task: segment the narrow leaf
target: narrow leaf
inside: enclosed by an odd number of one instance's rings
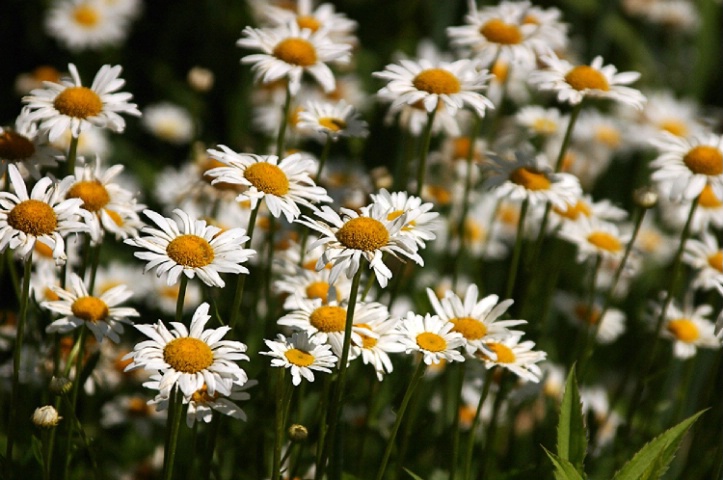
[[[563,459],[554,454],[543,447],[543,448],[555,467],[553,472],[555,480],[583,480],[583,476],[569,460]]]
[[[616,474],[613,480],[648,480],[659,479],[667,470],[685,434],[690,427],[704,411],[701,411],[676,425],[655,438],[641,448]]]
[[[584,421],[580,396],[575,374],[575,367],[573,366],[568,376],[562,401],[557,433],[557,455],[563,460],[567,460],[574,465],[577,471],[582,475],[584,471],[583,466],[587,448],[587,434]]]
[[[413,480],[423,480],[423,479],[406,468],[404,468],[404,471],[411,476]]]

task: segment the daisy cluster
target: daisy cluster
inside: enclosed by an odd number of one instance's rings
[[[10,360],[0,368],[10,418],[3,422],[9,469],[32,470],[17,451],[25,446],[23,397],[41,401],[31,420],[46,433],[59,427],[67,442],[43,443],[42,469],[48,473],[54,454],[68,465],[58,478],[83,477],[84,459],[70,461],[76,438],[95,463],[87,431],[110,437],[119,430],[163,450],[163,460],[147,467],[170,479],[181,470],[224,478],[324,478],[343,470],[371,479],[370,460],[381,480],[390,457],[419,469],[424,479],[460,475],[496,478],[511,460],[532,464],[512,447],[548,436],[568,372],[578,368],[583,412],[592,428],[590,452],[604,456],[621,426],[653,435],[694,405],[683,390],[704,391],[704,377],[716,378],[711,353],[723,343],[723,137],[720,124],[697,101],[596,55],[586,56],[565,11],[524,0],[479,6],[474,2],[437,36],[385,58],[364,45],[361,26],[330,3],[249,0],[236,31],[237,60],[224,58],[224,70],[195,66],[186,76],[182,94],[150,99],[139,109],[120,65],[98,64],[92,82],[88,58],[67,64],[67,73],[40,68],[16,82],[23,99],[12,122],[0,128],[0,252],[6,256],[0,275],[13,285],[16,298],[0,326],[0,350]],[[45,33],[74,55],[83,50],[120,51],[134,21],[142,22],[142,2],[126,0],[53,0],[45,9]],[[627,19],[674,27],[678,36],[693,32],[702,19],[673,0],[621,3]],[[206,108],[215,102],[235,60],[244,86],[219,109]],[[479,463],[458,453],[460,439],[486,452]],[[234,110],[225,132],[210,117]],[[205,451],[184,458],[175,450],[190,452],[190,435]],[[442,461],[429,453],[453,443],[454,452]],[[97,421],[85,430],[85,408],[97,408]],[[221,415],[245,421],[244,425],[218,423]],[[55,406],[45,405],[49,392],[59,397]],[[178,434],[184,419],[192,434]],[[422,428],[416,448],[406,447]],[[171,75],[159,68],[145,76]]]

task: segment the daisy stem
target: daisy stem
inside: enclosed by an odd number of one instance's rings
[[[327,135],[326,141],[322,150],[321,155],[319,159],[319,163],[316,174],[314,178],[315,182],[318,183],[324,167],[329,155],[333,141],[332,137],[331,135]]]
[[[420,359],[416,369],[408,386],[399,409],[396,416],[394,424],[391,431],[383,457],[383,458],[376,476],[376,480],[381,480],[383,477],[394,446],[394,442],[406,409],[412,397],[412,394],[424,374],[426,363]]]
[[[456,389],[455,388],[456,396],[454,400],[454,405],[452,421],[453,440],[452,445],[452,455],[450,465],[450,469],[449,480],[455,480],[457,462],[459,445],[460,440],[459,435],[459,413],[462,400],[462,391],[464,384],[465,371],[466,367],[466,362],[460,362],[456,367],[458,374]]]
[[[27,318],[27,312],[29,300],[30,279],[32,268],[32,252],[25,260],[23,278],[22,295],[20,298],[20,314],[16,331],[16,338],[13,355],[13,368],[11,401],[9,411],[8,429],[5,460],[6,472],[5,478],[10,479],[13,468],[13,450],[15,439],[15,421],[18,416],[18,411],[20,391],[19,378],[21,355]]]
[[[80,329],[76,343],[77,351],[75,358],[75,374],[72,386],[70,399],[66,406],[68,411],[67,415],[69,415],[75,418],[75,411],[77,407],[77,402],[82,381],[81,375],[83,366],[84,349],[87,333],[87,329],[83,324]],[[65,445],[65,464],[63,478],[68,478],[68,474],[72,455],[70,449],[75,428],[75,422],[70,422],[68,427]]]
[[[595,294],[597,279],[602,264],[603,256],[599,253],[595,255],[593,270],[591,272],[590,284],[588,290],[588,296],[583,317],[585,323],[584,328],[579,331],[578,340],[576,343],[576,353],[573,358],[578,361],[584,359],[589,347],[591,341],[594,345],[594,337],[590,338],[590,332],[593,330],[592,323],[601,323],[602,319],[601,315],[596,318],[594,309],[595,299]]]
[[[317,465],[317,480],[321,480],[327,457],[328,459],[331,444],[338,441],[336,432],[339,414],[340,414],[343,402],[343,393],[351,341],[352,327],[362,271],[364,262],[362,261],[358,269],[353,278],[347,308],[344,336],[341,355],[339,362],[339,372],[329,409],[329,415],[327,421],[329,426],[322,450],[322,454],[321,463]],[[328,442],[331,437],[332,442]]]
[[[522,242],[524,231],[524,223],[529,204],[527,197],[521,205],[517,228],[516,237],[508,278],[505,298],[512,298],[514,290],[517,272],[519,265],[519,261],[522,248]]]
[[[9,274],[10,272],[11,281],[16,298],[22,298],[22,292],[20,283],[15,266],[15,263],[13,257],[13,252],[11,249],[7,249],[4,254],[7,261],[7,266]]]
[[[285,377],[285,373],[286,369],[282,368],[279,372],[277,383],[276,408],[275,429],[275,440],[273,456],[273,464],[271,476],[272,480],[279,480],[282,478],[281,471],[282,460],[281,455],[282,448],[285,435],[284,428],[286,424],[286,419],[290,403],[292,390]]]
[[[183,309],[185,301],[185,296],[187,288],[188,281],[188,277],[185,275],[181,275],[178,295],[175,316],[175,322],[181,322],[183,313]]]
[[[428,111],[427,125],[426,123],[423,139],[422,138],[423,144],[420,153],[420,159],[418,169],[417,182],[416,189],[417,187],[416,195],[421,197],[425,178],[427,158],[431,142],[433,124],[436,113],[436,108],[429,112]]]
[[[275,217],[272,215],[269,216],[269,228],[267,240],[267,259],[265,267],[264,284],[264,290],[267,308],[267,316],[271,317],[275,314],[272,308],[273,304],[271,301],[271,289],[272,267],[275,248],[274,247],[274,243]],[[273,327],[273,322],[267,322],[268,324]],[[273,329],[269,334],[273,335]]]
[[[320,465],[322,465],[324,458],[324,451],[328,429],[327,421],[328,415],[324,416],[324,412],[328,412],[329,408],[328,407],[330,395],[329,395],[331,387],[331,375],[325,375],[323,379],[321,402],[320,408],[319,410],[320,414],[318,419],[320,427],[319,428],[319,435],[316,454],[316,471],[315,480],[320,480],[322,477]]]
[[[239,319],[240,315],[240,311],[243,295],[245,280],[247,275],[239,274],[238,277],[236,289],[232,305],[230,320],[228,325],[234,330]],[[261,203],[262,202],[258,202],[251,212],[247,232],[248,239],[244,246],[251,244],[256,222]]]
[[[98,466],[95,453],[91,447],[90,440],[86,434],[80,421],[75,413],[75,409],[66,395],[62,395],[62,399],[66,404],[67,409],[69,413],[71,423],[78,431],[82,440],[92,466],[95,478],[99,479],[101,476]]]
[[[289,87],[287,85],[285,100],[281,119],[279,127],[279,131],[277,139],[276,150],[277,155],[280,161],[282,157],[285,150],[285,140],[286,132],[288,121],[292,95]]]
[[[215,412],[212,412],[212,420],[209,426],[204,455],[201,461],[200,470],[200,475],[203,480],[209,480],[211,475],[211,466],[213,459],[214,452],[223,416],[219,415]]]
[[[77,149],[79,141],[79,136],[77,137],[71,136],[66,162],[66,171],[67,175],[73,175],[74,173],[77,156]]]
[[[481,462],[481,471],[477,478],[494,478],[494,475],[487,475],[491,461],[491,456],[495,445],[500,413],[503,402],[508,391],[505,381],[507,376],[505,369],[502,369],[498,381],[499,387],[494,401],[492,414],[489,425],[487,429],[487,433],[485,441],[485,447],[483,451]],[[491,376],[487,379],[487,384],[493,380]]]
[[[690,229],[695,212],[699,202],[699,196],[692,201],[690,211],[682,232],[680,242],[674,258],[670,280],[670,284],[668,289],[655,326],[654,332],[653,343],[649,351],[650,352],[636,380],[636,386],[634,392],[626,417],[626,429],[631,428],[633,418],[640,403],[647,377],[653,365],[658,348],[660,333],[666,316],[667,310],[674,296],[677,285],[677,279],[681,264],[682,257],[686,243],[690,235]]]
[[[488,395],[492,381],[491,377],[493,369],[486,373],[483,389],[475,412],[473,420],[470,427],[468,442],[464,462],[464,473],[463,478],[467,479],[471,478],[471,469],[472,457],[474,449],[475,439],[477,427],[480,419],[482,407]]]
[[[179,388],[175,387],[171,395],[169,413],[167,422],[168,436],[167,443],[164,455],[163,480],[173,480],[173,471],[180,427],[183,409],[183,395]]]

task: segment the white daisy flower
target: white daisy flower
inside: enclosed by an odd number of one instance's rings
[[[483,349],[478,352],[488,369],[497,366],[508,369],[524,380],[538,383],[542,375],[542,371],[537,364],[546,358],[546,353],[542,351],[532,351],[535,343],[531,341],[520,342],[522,335],[511,335],[507,337],[494,342],[490,342],[486,344],[486,350],[490,350],[495,354],[494,358],[485,355]]]
[[[179,220],[164,217],[152,210],[145,210],[144,214],[160,228],[144,227],[142,231],[150,236],[126,239],[125,243],[146,250],[133,254],[138,258],[149,262],[145,268],[146,272],[156,267],[158,277],[167,273],[167,285],[174,285],[182,274],[192,279],[196,274],[208,286],[224,287],[225,283],[219,274],[223,273],[246,274],[248,269],[241,265],[255,254],[254,250],[242,248],[249,238],[244,229],[234,228],[223,230],[217,227],[208,225],[202,220],[195,220],[182,210],[176,208],[173,212]]]
[[[263,22],[267,22],[273,26],[281,26],[290,22],[295,22],[300,29],[307,29],[313,32],[322,29],[328,32],[329,36],[337,42],[354,44],[356,42],[353,35],[358,23],[335,11],[334,5],[330,3],[320,3],[315,9],[313,0],[299,0],[290,8],[286,5],[280,7],[271,4],[266,1],[254,2],[254,7],[258,7],[257,14],[261,17]]]
[[[498,303],[499,299],[498,295],[490,295],[478,300],[478,287],[474,284],[470,284],[467,289],[463,299],[451,291],[447,291],[441,301],[432,289],[427,288],[427,295],[435,314],[443,321],[451,323],[453,327],[451,331],[460,333],[465,338],[465,347],[468,354],[473,355],[477,350],[485,348],[485,343],[498,338],[503,338],[513,334],[522,334],[522,332],[509,330],[510,327],[527,323],[525,320],[498,320],[512,304],[514,300],[508,299]],[[486,354],[491,354],[488,350]]]
[[[57,296],[59,300],[42,302],[41,306],[64,317],[54,321],[45,329],[49,333],[66,333],[84,325],[90,329],[99,344],[105,336],[115,343],[120,343],[119,334],[123,333],[123,323],[132,324],[128,317],[136,317],[140,315],[135,309],[117,306],[129,299],[134,294],[124,285],[119,285],[110,289],[98,296],[94,296],[89,293],[82,279],[76,273],[71,273],[68,281],[69,289],[64,289],[58,286],[49,287]]]
[[[626,86],[636,81],[641,75],[637,72],[618,72],[614,65],[603,65],[603,59],[599,56],[595,57],[590,65],[582,65],[574,66],[566,60],[558,58],[554,53],[549,52],[540,56],[540,60],[549,68],[542,70],[538,70],[531,73],[529,81],[537,85],[540,90],[557,92],[558,101],[577,105],[586,97],[601,98],[607,98],[641,109],[646,101],[645,96],[638,90]]]
[[[441,320],[438,316],[427,314],[423,316],[409,311],[407,315],[400,323],[399,330],[400,335],[399,340],[404,346],[406,353],[418,352],[423,355],[423,360],[427,365],[438,364],[442,362],[465,361],[464,357],[457,349],[465,345],[465,340],[462,334],[452,331],[454,324]]]
[[[333,283],[342,272],[349,278],[353,277],[359,269],[363,257],[369,262],[369,268],[373,269],[380,287],[384,288],[392,276],[392,272],[385,264],[383,260],[384,253],[408,258],[423,266],[423,261],[417,252],[417,245],[412,237],[400,233],[406,222],[405,214],[390,220],[388,215],[392,212],[384,208],[380,203],[374,203],[368,208],[364,208],[361,214],[346,208],[341,209],[342,217],[329,207],[324,206],[319,210],[315,210],[315,215],[323,220],[321,221],[304,216],[299,222],[320,233],[321,237],[309,246],[310,250],[318,246],[324,246],[325,250],[317,262],[316,269],[320,270],[330,263],[332,264],[330,279]]]
[[[324,304],[321,300],[306,300],[297,298],[299,309],[288,313],[278,320],[278,324],[307,332],[311,336],[318,338],[321,342],[330,344],[335,355],[341,356],[343,346],[348,304],[335,301],[330,301]],[[379,324],[389,319],[389,311],[385,305],[375,302],[358,302],[354,310],[354,316],[352,320],[352,334],[351,343],[355,345],[362,345],[364,337],[378,338],[376,334],[370,330],[369,325]],[[351,349],[349,357],[351,361],[361,352]]]
[[[707,318],[713,313],[713,308],[709,305],[703,304],[696,307],[688,306],[681,308],[673,300],[667,309],[663,327],[660,335],[673,341],[674,354],[676,358],[686,359],[695,355],[698,348],[707,348],[716,349],[721,347],[721,341],[715,334],[715,324]],[[659,304],[655,312],[655,317],[659,316]]]
[[[626,318],[624,313],[618,309],[612,308],[607,309],[604,317],[600,318],[601,312],[601,306],[596,303],[590,310],[587,301],[573,296],[564,292],[560,292],[555,295],[554,302],[561,312],[575,327],[590,328],[597,328],[596,341],[601,344],[609,344],[615,341],[625,330],[625,322]]]
[[[406,235],[412,237],[420,248],[424,248],[426,242],[433,240],[437,237],[434,232],[437,229],[434,221],[439,215],[439,213],[429,211],[435,206],[431,203],[423,203],[421,198],[411,195],[406,192],[397,192],[391,193],[383,188],[376,194],[371,195],[374,204],[380,204],[381,209],[389,211],[387,219],[392,220],[405,214],[405,221],[400,231],[400,235]]]
[[[699,104],[690,99],[678,99],[671,91],[663,90],[646,93],[647,101],[642,111],[634,117],[641,125],[641,131],[639,135],[632,135],[631,141],[638,139],[645,148],[650,144],[647,140],[664,132],[683,138],[702,134],[707,130],[701,122],[702,117]]]
[[[188,143],[193,138],[194,132],[194,122],[189,112],[185,109],[169,102],[161,102],[146,106],[143,111],[142,125],[152,134],[160,139],[175,145],[182,145]]]
[[[690,239],[686,242],[682,259],[696,271],[696,276],[692,284],[692,288],[697,289],[711,290],[718,284],[723,283],[723,249],[721,249],[715,236],[709,231],[704,231],[700,240]]]
[[[349,297],[351,282],[344,277],[338,277],[335,283],[330,283],[330,276],[331,270],[326,268],[319,271],[311,270],[294,264],[292,272],[284,273],[281,279],[273,283],[276,291],[287,295],[282,306],[286,310],[295,310],[300,308],[300,299],[321,300],[322,304],[326,304],[331,298],[341,303]]]
[[[388,353],[397,353],[406,351],[405,345],[400,342],[397,328],[400,321],[399,317],[394,316],[386,319],[372,319],[365,323],[355,323],[354,332],[362,341],[358,343],[354,335],[352,339],[350,356],[355,358],[361,356],[363,363],[374,367],[378,380],[382,382],[384,374],[390,374],[393,370],[393,365]]]
[[[40,134],[36,123],[29,121],[27,117],[27,107],[16,120],[14,128],[0,127],[0,176],[4,176],[10,163],[16,165],[24,178],[30,176],[36,180],[41,177],[40,168],[52,168],[57,166],[56,151],[48,145],[45,136]]]
[[[664,134],[650,141],[660,152],[659,156],[649,164],[655,169],[652,175],[652,179],[661,183],[669,191],[669,195],[672,200],[691,200],[701,194],[706,185],[710,186],[718,198],[723,198],[723,135],[709,134],[685,138],[677,137],[671,134]]]
[[[324,29],[314,32],[307,28],[300,28],[296,22],[290,22],[272,29],[257,29],[247,26],[242,33],[243,37],[237,41],[237,45],[244,48],[260,50],[264,53],[248,55],[241,59],[242,64],[251,64],[257,80],[265,84],[284,78],[288,79],[288,90],[294,97],[301,87],[301,77],[304,72],[310,73],[327,93],[335,89],[335,76],[327,64],[332,62],[345,63],[349,60],[351,46],[343,43],[333,43]]]
[[[697,198],[698,205],[694,212],[690,227],[691,232],[695,233],[699,233],[709,229],[723,229],[723,204],[722,197],[718,197],[712,188],[708,183]],[[658,205],[658,209],[661,214],[664,224],[671,229],[681,231],[687,221],[690,214],[691,206],[691,201],[682,200],[674,201],[665,195],[660,195]],[[659,185],[664,189],[668,186],[664,184]]]
[[[96,75],[90,88],[82,86],[79,74],[74,64],[68,64],[72,79],[63,80],[59,83],[45,82],[45,88],[33,90],[30,95],[23,97],[23,102],[27,103],[30,110],[27,118],[31,121],[39,121],[41,130],[48,132],[48,137],[51,142],[68,130],[72,132],[73,137],[77,138],[81,132],[93,125],[110,129],[115,132],[122,132],[125,128],[125,120],[118,113],[122,113],[138,116],[142,115],[135,104],[128,102],[132,97],[131,93],[117,92],[126,82],[119,77],[122,70],[121,66],[103,65]]]
[[[453,62],[433,62],[421,58],[418,62],[407,60],[400,60],[399,64],[389,64],[383,71],[373,73],[375,77],[387,80],[388,84],[379,91],[381,98],[394,98],[389,110],[396,111],[404,105],[422,104],[427,112],[432,112],[443,103],[452,116],[466,105],[472,108],[482,118],[485,114],[486,109],[494,107],[491,101],[479,92],[485,88],[490,77],[486,70],[480,71],[474,61],[464,59]]]
[[[290,223],[301,214],[299,204],[310,208],[315,203],[328,202],[332,201],[324,188],[316,185],[309,173],[314,167],[314,162],[300,153],[294,153],[280,160],[277,156],[236,153],[224,145],[220,145],[221,151],[209,149],[208,153],[212,158],[222,162],[225,166],[208,170],[205,174],[214,179],[211,184],[224,183],[241,185],[249,187],[237,196],[237,201],[250,200],[252,209],[262,199],[273,216],[277,218],[283,214]]]
[[[551,213],[549,225],[549,230],[555,230],[563,224],[569,222],[575,222],[582,218],[593,218],[610,222],[620,222],[626,220],[628,216],[626,211],[612,204],[611,200],[605,199],[595,202],[590,194],[584,194],[575,201],[567,204],[563,207],[555,206],[551,209]]]
[[[342,100],[336,103],[313,101],[307,102],[299,113],[296,127],[301,130],[307,129],[319,133],[319,137],[323,142],[328,137],[337,140],[341,137],[358,137],[363,138],[368,135],[367,123],[361,119],[357,109]]]
[[[507,198],[513,200],[522,200],[527,199],[532,206],[548,202],[563,209],[569,203],[573,203],[582,193],[579,181],[572,175],[565,173],[554,173],[543,155],[534,156],[530,153],[518,150],[515,154],[514,160],[491,153],[487,154],[487,161],[482,167],[487,176],[482,188],[490,189],[494,187],[497,198]]]
[[[167,417],[166,413],[152,407],[145,397],[139,394],[129,395],[123,395],[114,396],[111,400],[102,405],[100,415],[99,422],[102,427],[107,429],[122,426],[129,426],[141,436],[145,438],[150,438],[154,427],[162,425]]]
[[[66,261],[64,234],[88,231],[88,227],[78,220],[88,214],[81,207],[82,201],[78,199],[65,199],[65,195],[70,185],[71,177],[57,184],[47,177],[40,179],[34,186],[29,196],[24,182],[18,170],[14,165],[9,165],[8,174],[15,192],[0,192],[0,253],[8,247],[16,252],[21,258],[26,259],[32,252],[38,239],[50,247],[57,265],[62,265]]]
[[[624,253],[625,247],[630,240],[631,234],[621,234],[616,224],[593,218],[582,218],[576,222],[567,222],[563,224],[562,228],[559,232],[559,236],[577,246],[578,250],[577,261],[582,262],[591,256],[599,255],[604,258],[621,259]]]
[[[558,108],[546,108],[535,105],[528,105],[521,108],[515,116],[516,123],[527,130],[530,134],[543,137],[551,137],[559,134],[563,132],[568,122],[567,117],[562,114]]]
[[[116,11],[107,7],[105,0],[64,0],[53,2],[45,17],[45,28],[48,34],[59,42],[62,46],[75,53],[88,49],[98,50],[102,48],[119,46],[126,38],[128,31],[128,18]]]
[[[298,386],[301,382],[302,377],[310,382],[314,381],[314,371],[330,373],[337,361],[337,357],[331,352],[331,346],[324,344],[315,337],[311,337],[305,332],[294,332],[290,339],[278,334],[277,341],[265,340],[266,345],[272,350],[259,353],[272,357],[271,366],[289,368],[291,372],[293,385]]]
[[[158,371],[161,377],[157,386],[161,395],[168,397],[176,387],[187,397],[206,386],[208,395],[213,395],[217,392],[228,397],[231,393],[233,384],[244,385],[248,379],[246,373],[236,362],[249,359],[244,353],[248,347],[241,342],[221,339],[231,328],[224,326],[214,329],[203,329],[210,318],[208,303],[203,303],[195,310],[189,329],[183,324],[178,322],[170,322],[173,328],[170,332],[160,319],[155,325],[134,325],[138,330],[151,339],[136,344],[133,351],[123,358],[133,360],[125,369],[127,371],[139,368]]]

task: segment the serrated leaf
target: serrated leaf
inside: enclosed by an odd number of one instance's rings
[[[573,365],[568,376],[560,409],[560,415],[557,432],[557,454],[560,459],[569,461],[580,474],[584,473],[583,465],[587,448],[587,435],[582,412],[582,405],[575,374],[575,366]]]
[[[406,468],[404,468],[404,471],[411,476],[413,480],[423,480],[423,479]]]
[[[704,411],[701,411],[676,425],[655,438],[641,448],[615,475],[613,480],[648,480],[659,479],[667,470],[685,434],[690,427]]]
[[[556,480],[583,480],[584,478],[580,472],[576,468],[569,460],[563,459],[554,454],[543,447],[546,453],[552,462],[554,467],[553,473]]]

